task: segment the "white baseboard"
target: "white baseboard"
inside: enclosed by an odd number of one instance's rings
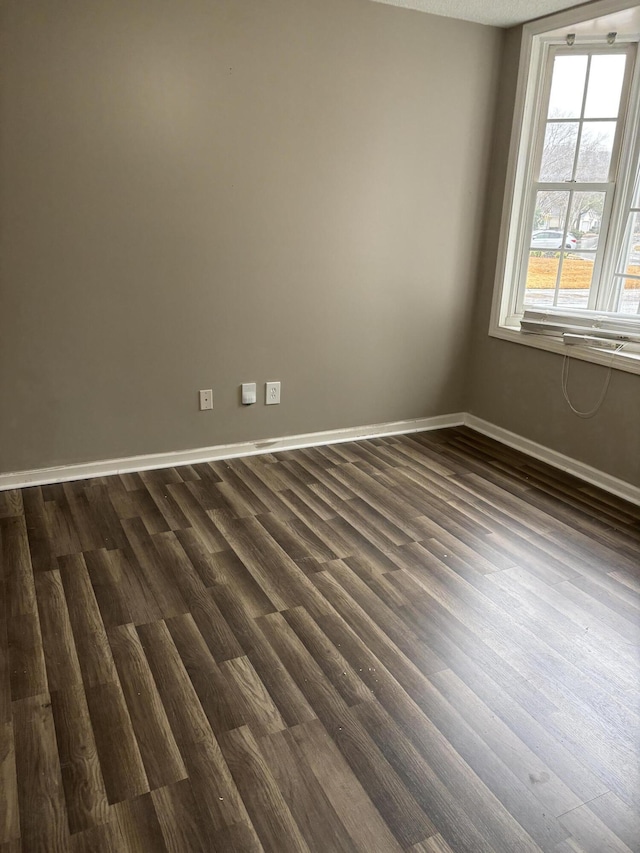
[[[310,433],[251,442],[244,442],[171,452],[143,455],[0,474],[0,491],[132,472],[201,463],[215,460],[254,455],[315,446],[459,426],[465,423],[465,412],[446,415]]]
[[[608,474],[579,461],[468,413],[465,416],[465,425],[483,434],[563,471],[567,472],[588,483],[635,504],[640,505],[640,488]]]
[[[332,430],[251,442],[244,442],[171,452],[135,456],[10,473],[0,474],[0,491],[117,474],[170,467],[252,455],[380,437],[465,425],[504,444],[571,474],[593,485],[640,506],[640,488],[468,413],[455,413],[448,415]]]

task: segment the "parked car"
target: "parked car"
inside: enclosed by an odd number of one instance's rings
[[[577,245],[577,238],[568,232],[565,236],[561,230],[540,230],[533,232],[531,240],[531,249],[561,249],[563,245],[563,236],[565,240],[564,248],[568,250],[576,249]]]

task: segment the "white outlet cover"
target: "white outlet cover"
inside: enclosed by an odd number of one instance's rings
[[[265,399],[265,404],[268,405],[279,404],[281,396],[281,385],[280,381],[266,382]]]
[[[257,396],[256,395],[256,383],[242,383],[241,387],[242,395],[242,405],[250,405],[256,403]]]

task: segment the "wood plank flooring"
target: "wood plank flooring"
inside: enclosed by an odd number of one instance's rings
[[[640,853],[640,510],[467,429],[459,428],[0,493],[0,853],[223,851],[378,853]]]

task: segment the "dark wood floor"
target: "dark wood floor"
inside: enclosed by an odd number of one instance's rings
[[[0,493],[0,853],[23,851],[274,851],[412,851],[416,853],[625,853],[640,850],[640,626],[640,515],[639,510],[470,431],[456,429]]]

